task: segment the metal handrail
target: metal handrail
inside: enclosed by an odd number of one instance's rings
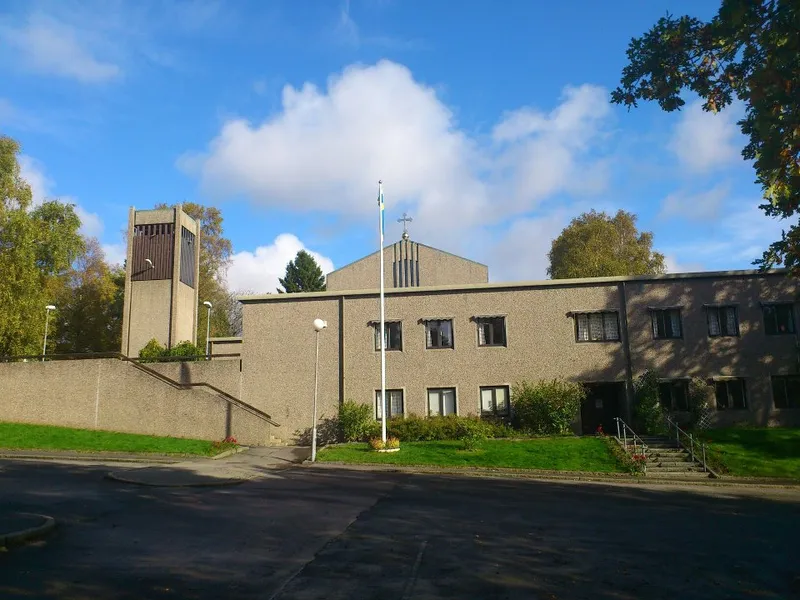
[[[157,363],[166,362],[178,362],[183,361],[192,362],[220,358],[226,358],[241,357],[241,353],[232,353],[186,356],[168,356],[144,359],[140,358],[128,357],[118,352],[92,352],[90,353],[56,353],[44,355],[12,355],[0,356],[0,363],[8,362],[33,361],[37,362],[46,361],[71,360],[80,360],[110,358],[118,358],[133,362]]]
[[[629,425],[620,417],[615,417],[617,432],[616,438],[618,443],[622,444],[626,452],[628,452],[629,440],[633,447],[633,454],[641,454],[645,459],[643,462],[644,473],[646,474],[647,468],[647,457],[648,447]]]
[[[719,478],[718,474],[708,466],[707,459],[707,448],[706,443],[697,439],[694,435],[683,430],[668,414],[664,416],[665,423],[668,429],[668,433],[670,438],[674,437],[677,447],[687,450],[690,454],[692,461],[700,463],[703,468],[704,472],[710,473],[714,478]]]

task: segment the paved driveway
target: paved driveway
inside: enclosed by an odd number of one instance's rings
[[[797,491],[686,487],[680,488],[582,484],[296,469],[266,472],[264,478],[225,488],[182,489],[132,486],[103,479],[106,467],[12,462],[0,464],[0,510],[31,510],[53,515],[62,524],[55,536],[37,545],[15,549],[0,557],[0,598],[196,598],[331,599],[522,598],[614,598],[800,598],[800,495]]]

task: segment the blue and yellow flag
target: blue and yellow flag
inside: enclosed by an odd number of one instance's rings
[[[385,214],[384,209],[385,209],[383,189],[382,188],[382,182],[379,182],[379,192],[378,201],[380,213],[381,221],[381,239],[382,241],[385,233]]]

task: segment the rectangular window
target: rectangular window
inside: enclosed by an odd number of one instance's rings
[[[402,351],[402,323],[398,321],[396,322],[385,322],[384,338],[386,351],[391,350]],[[380,323],[374,323],[375,333],[375,350],[378,351],[381,349],[380,334]]]
[[[476,319],[478,330],[478,340],[479,346],[506,346],[505,317],[482,317]]]
[[[402,417],[404,414],[404,405],[403,390],[397,389],[390,390],[386,389],[388,408],[387,418]],[[377,389],[375,395],[376,415],[376,419],[381,420],[382,418],[382,412],[381,391]]]
[[[452,320],[430,320],[425,322],[426,330],[426,348],[430,349],[441,348],[453,348],[453,333]]]
[[[800,409],[800,376],[776,376],[772,378],[772,387],[774,406],[777,409]]]
[[[481,415],[488,416],[507,416],[509,413],[509,388],[506,386],[496,386],[492,387],[480,387]]]
[[[581,313],[575,315],[576,329],[576,342],[582,342],[619,341],[620,338],[618,320],[618,313],[615,311],[607,312]]]
[[[659,400],[662,407],[669,411],[685,411],[689,410],[688,396],[688,380],[670,380],[668,381],[663,381],[659,383]]]
[[[651,313],[653,333],[654,339],[659,339],[682,338],[682,333],[680,309],[652,309]]]
[[[722,307],[707,307],[708,333],[709,337],[738,336],[739,332],[738,317],[736,307],[730,306]]]
[[[768,335],[792,334],[796,332],[795,325],[793,304],[789,303],[782,304],[777,304],[765,305],[763,308],[765,327],[765,333]]]
[[[747,407],[745,383],[744,379],[740,379],[716,380],[715,384],[716,400],[717,410],[740,409],[746,409]]]
[[[454,388],[430,388],[428,391],[428,402],[429,408],[428,412],[429,416],[439,415],[443,416],[452,414],[456,414],[456,394]]]

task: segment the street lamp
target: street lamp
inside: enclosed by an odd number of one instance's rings
[[[42,361],[45,361],[47,338],[48,334],[49,316],[50,312],[56,309],[56,305],[46,305],[45,307],[46,311],[46,315],[44,336],[42,357]]]
[[[204,301],[203,303],[207,308],[207,326],[206,345],[205,349],[206,359],[209,360],[209,354],[210,344],[209,340],[210,332],[210,323],[211,313],[213,306],[210,301]]]
[[[318,385],[319,344],[319,333],[327,327],[327,322],[318,318],[314,320],[313,325],[315,331],[316,345],[315,370],[314,385],[313,419],[312,426],[312,448],[311,461],[315,463],[316,457],[317,427],[317,407]]]

